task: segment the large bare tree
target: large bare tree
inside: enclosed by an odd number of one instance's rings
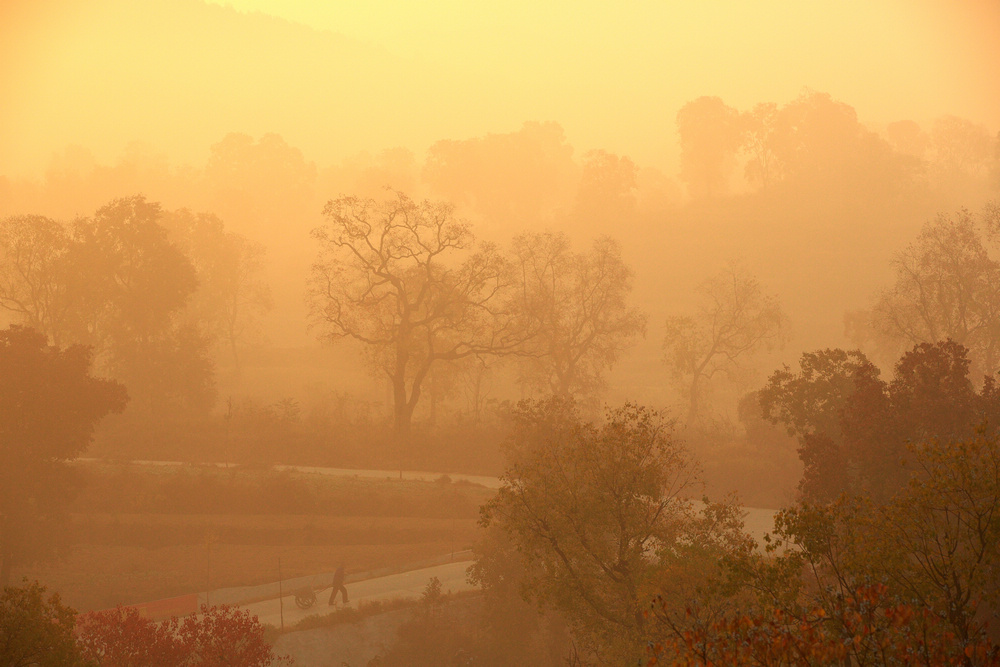
[[[392,385],[396,434],[404,439],[409,435],[413,412],[421,396],[423,385],[435,364],[480,355],[504,354],[515,351],[525,336],[504,296],[509,274],[504,260],[490,244],[474,248],[475,241],[467,222],[456,218],[451,204],[426,201],[416,203],[398,191],[383,201],[345,196],[328,202],[324,210],[326,224],[312,232],[321,248],[308,289],[313,321],[327,341],[350,338],[363,343],[377,372],[386,376]]]

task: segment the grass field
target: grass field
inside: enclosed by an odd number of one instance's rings
[[[135,466],[94,465],[83,471],[87,483],[75,507],[65,534],[71,544],[64,558],[15,569],[14,578],[38,579],[80,612],[231,586],[251,585],[277,580],[279,556],[284,579],[334,570],[341,561],[349,573],[403,565],[470,547],[476,536],[478,506],[494,492],[471,484],[335,478],[251,470],[194,470],[187,468],[147,471]],[[304,505],[309,513],[288,512]]]

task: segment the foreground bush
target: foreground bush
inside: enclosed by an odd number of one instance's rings
[[[69,667],[84,664],[73,636],[75,614],[74,610],[62,604],[57,593],[45,598],[46,589],[35,582],[19,587],[4,587],[0,596],[0,665],[10,666]]]
[[[233,606],[225,605],[218,607],[202,606],[200,614],[180,621],[176,618],[158,623],[142,617],[136,609],[120,606],[113,610],[89,613],[81,617],[78,626],[79,642],[83,655],[103,667],[140,667],[148,664],[166,667],[220,667],[224,665],[238,665],[242,667],[263,667],[291,663],[290,659],[275,656],[272,648],[264,639],[264,628],[254,616]]]
[[[972,639],[961,639],[938,614],[925,607],[893,603],[885,585],[876,584],[859,588],[853,594],[843,597],[829,610],[819,607],[794,613],[776,609],[769,612],[730,616],[713,622],[706,627],[696,627],[651,644],[649,665],[665,664],[698,667],[711,665],[758,666],[802,665],[962,665],[992,667],[1000,666],[1000,647],[981,634]]]

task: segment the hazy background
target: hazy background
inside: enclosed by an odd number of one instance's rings
[[[117,198],[141,193],[166,208],[215,213],[232,230],[267,246],[266,275],[275,301],[237,379],[218,357],[218,411],[232,398],[253,396],[263,401],[303,400],[319,391],[346,392],[385,407],[385,387],[368,374],[350,343],[323,349],[307,326],[304,285],[317,249],[308,232],[321,223],[323,203],[342,194],[379,195],[384,186],[455,202],[481,238],[503,243],[527,229],[565,230],[580,251],[602,233],[618,239],[634,277],[633,301],[648,314],[647,332],[610,373],[604,400],[683,405],[661,361],[665,318],[694,308],[696,286],[738,259],[781,301],[788,318],[787,345],[759,359],[737,386],[719,388],[718,412],[733,419],[737,397],[806,350],[846,345],[844,314],[866,308],[892,277],[891,260],[936,213],[978,207],[998,193],[995,146],[1000,117],[996,65],[1000,60],[1000,4],[983,1],[792,2],[564,2],[461,3],[148,0],[6,1],[0,9],[0,215],[39,213],[67,222]],[[715,96],[742,114],[767,101],[781,108],[819,103],[810,156],[825,167],[765,189],[743,177],[747,154],[735,154],[726,165],[722,190],[705,197],[682,178],[677,115],[682,106],[703,96]],[[597,154],[630,166],[635,182],[619,187],[587,170]],[[968,135],[992,153],[970,167],[945,158]],[[912,121],[914,144],[904,145],[886,129],[898,121]],[[951,136],[936,130],[939,118],[961,119]],[[518,389],[495,388],[493,397],[518,397]]]
[[[304,0],[93,2],[7,0],[0,10],[0,119],[0,161],[6,174],[41,176],[51,154],[71,143],[89,147],[100,161],[114,160],[134,140],[146,141],[175,164],[201,164],[209,146],[227,132],[278,133],[312,160],[327,164],[359,151],[404,145],[419,153],[437,140],[516,130],[525,120],[556,120],[564,126],[569,142],[580,150],[602,148],[669,171],[677,167],[673,116],[683,103],[702,95],[717,95],[740,109],[764,100],[789,101],[807,86],[854,105],[865,122],[878,125],[908,117],[922,124],[949,112],[995,128],[1000,122],[1000,89],[991,77],[1000,58],[1000,6],[990,0],[843,2],[629,2],[611,8],[600,2],[511,2],[486,5],[458,2],[311,2]]]

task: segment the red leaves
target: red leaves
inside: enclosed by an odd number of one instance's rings
[[[122,607],[102,612],[93,612],[80,617],[78,624],[78,642],[85,656],[103,667],[141,667],[149,664],[167,667],[220,667],[224,665],[239,665],[243,667],[261,667],[290,662],[287,658],[276,657],[271,646],[264,641],[263,627],[255,617],[235,606],[210,607],[202,606],[200,614],[181,620],[174,618],[158,624],[144,617],[134,608]]]
[[[1000,666],[1000,648],[982,638],[965,642],[944,627],[942,620],[929,609],[904,605],[883,606],[889,602],[887,586],[876,584],[859,588],[830,610],[820,608],[798,615],[792,611],[779,609],[768,612],[724,618],[708,626],[686,630],[679,636],[652,644],[650,665],[661,663],[705,666],[712,665],[791,665],[830,664],[851,658],[852,664],[914,664]]]

